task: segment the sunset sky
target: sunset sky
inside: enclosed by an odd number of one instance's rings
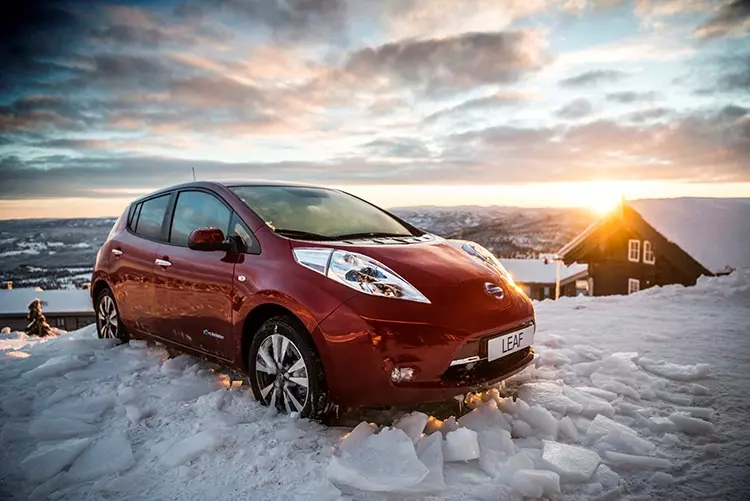
[[[384,206],[483,204],[530,206],[584,205],[600,208],[624,195],[630,198],[688,196],[750,196],[750,2],[743,0],[563,0],[216,0],[145,2],[22,2],[14,7],[0,6],[0,218],[116,215],[130,199],[156,188],[192,179],[191,167],[201,179],[283,179],[342,187]]]

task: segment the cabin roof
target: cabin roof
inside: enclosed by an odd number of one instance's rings
[[[552,284],[556,283],[556,263],[554,259],[550,259],[546,264],[544,259],[500,259],[501,264],[506,268],[516,282],[523,284]],[[577,275],[587,272],[588,268],[587,264],[573,264],[566,266],[560,263],[560,278],[561,282],[568,280]]]
[[[747,249],[750,245],[750,199],[682,198],[676,199],[646,199],[626,202],[627,206],[636,211],[645,221],[665,238],[679,247],[707,270],[713,273],[721,273],[735,268],[750,267],[750,253]],[[599,228],[609,218],[605,216],[593,223],[558,252],[558,256],[562,258],[576,248]]]

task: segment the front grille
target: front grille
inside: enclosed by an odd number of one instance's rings
[[[493,380],[501,376],[505,373],[514,371],[529,355],[533,354],[533,347],[527,347],[515,353],[490,362],[485,359],[469,364],[449,367],[440,378],[446,381],[456,382],[468,386],[480,385],[488,381]]]

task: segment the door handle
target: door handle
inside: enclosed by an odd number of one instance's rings
[[[121,250],[117,249],[112,249],[111,252],[115,257],[120,257],[123,253]]]
[[[156,264],[162,267],[169,267],[173,264],[170,261],[162,259],[158,259],[158,257],[155,261],[155,265]]]

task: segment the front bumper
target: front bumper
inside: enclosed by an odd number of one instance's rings
[[[345,303],[319,325],[316,337],[325,339],[326,347],[324,361],[328,386],[336,403],[346,406],[376,406],[411,405],[440,401],[494,384],[520,371],[534,359],[533,346],[490,362],[486,358],[486,344],[488,339],[527,326],[534,321],[533,310],[522,300],[515,306],[464,322],[476,330],[468,332],[435,323],[434,316],[413,314],[414,321],[374,319],[359,315]],[[410,367],[417,370],[413,380],[396,383],[391,382],[391,370],[395,367]],[[480,361],[468,364],[450,365],[455,360],[465,358],[475,354],[481,357]]]

